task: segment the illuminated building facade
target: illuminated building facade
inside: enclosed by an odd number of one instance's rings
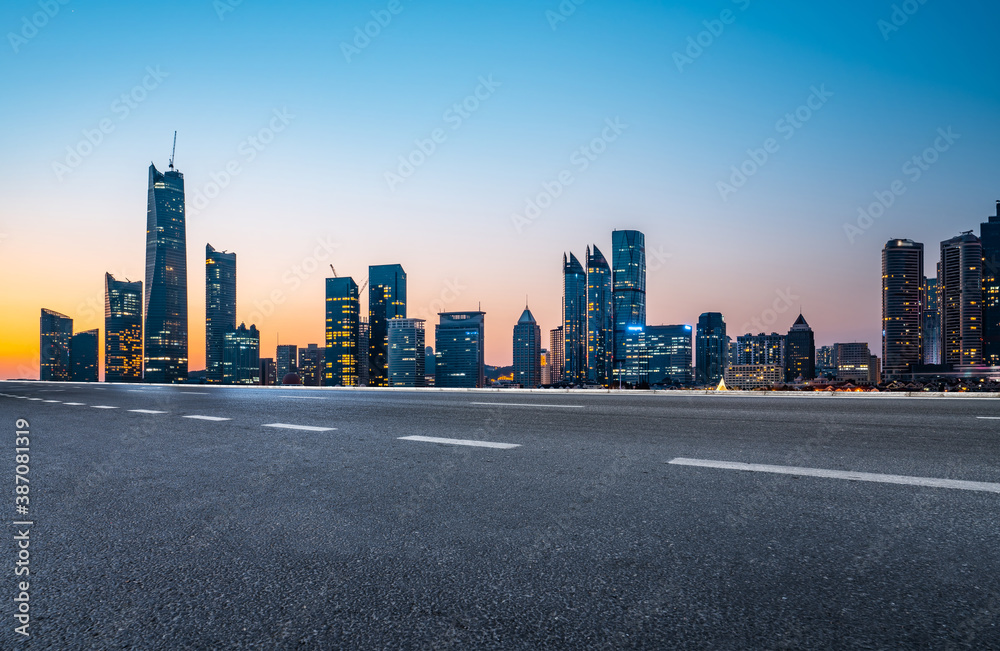
[[[556,384],[562,382],[564,366],[564,333],[563,326],[550,330],[550,353],[549,366],[550,384]]]
[[[94,329],[74,334],[70,339],[70,380],[74,382],[97,382],[99,377],[99,329]]]
[[[40,381],[68,381],[70,376],[70,341],[73,330],[73,320],[63,314],[43,308],[40,317]]]
[[[816,360],[816,371],[817,377],[826,378],[831,378],[836,376],[837,369],[835,351],[834,346],[824,346],[817,349]]]
[[[587,380],[606,387],[611,385],[613,374],[615,321],[613,311],[613,286],[611,269],[603,255],[595,245],[592,251],[588,247],[587,256]]]
[[[983,347],[984,363],[990,366],[1000,366],[1000,199],[996,203],[996,215],[988,217],[988,222],[981,224],[980,237],[982,248],[983,269],[982,273]]]
[[[563,262],[564,290],[563,301],[564,369],[561,381],[580,386],[587,380],[587,283],[586,272],[576,257],[570,252],[568,259],[564,253]]]
[[[646,273],[645,240],[643,233],[635,230],[615,230],[612,234],[613,310],[615,327],[613,368],[617,371],[625,357],[624,342],[630,328],[638,327],[643,328],[646,324]]]
[[[172,168],[163,174],[150,164],[148,190],[144,314],[144,378],[146,382],[168,383],[186,380],[188,375],[188,329],[185,208],[183,175]]]
[[[266,386],[277,385],[277,374],[275,360],[274,358],[260,358],[260,384]]]
[[[369,373],[368,384],[372,386],[388,386],[388,319],[406,318],[406,274],[400,264],[371,266],[369,268]]]
[[[729,362],[734,365],[770,365],[785,366],[785,336],[773,332],[769,334],[761,333],[756,335],[748,334],[737,337],[736,346],[736,359]]]
[[[700,315],[696,332],[696,339],[695,382],[699,385],[717,385],[723,377],[728,361],[728,352],[729,344],[726,333],[726,324],[722,313],[708,312]]]
[[[106,273],[105,282],[105,382],[139,382],[142,378],[143,362],[142,345],[142,313],[143,289],[141,281],[132,282],[116,280],[110,273]]]
[[[435,337],[436,365],[435,386],[447,388],[480,388],[485,386],[485,372],[484,349],[485,334],[484,327],[485,313],[480,311],[439,313],[440,321],[436,328]]]
[[[358,381],[360,386],[368,386],[369,382],[369,354],[370,326],[367,318],[364,317],[359,320],[358,341]]]
[[[923,364],[923,294],[925,282],[923,254],[923,244],[906,239],[894,239],[887,242],[882,252],[882,357],[884,375],[889,379],[903,378],[911,371],[913,366]]]
[[[804,318],[801,312],[784,339],[785,375],[785,382],[792,382],[801,377],[805,382],[816,378],[816,369],[815,365],[816,355],[815,339],[813,331]]]
[[[650,385],[676,384],[686,386],[693,382],[693,351],[692,344],[693,328],[689,325],[659,325],[657,326],[646,326],[644,332],[647,360],[647,380]]]
[[[425,320],[413,318],[395,318],[388,320],[388,340],[389,344],[388,363],[389,387],[425,387],[425,355]]]
[[[229,332],[224,334],[223,367],[223,383],[233,385],[260,385],[259,333],[254,324],[248,329],[242,322],[239,327]]]
[[[856,383],[879,383],[879,371],[876,357],[871,354],[868,343],[834,343],[834,355],[837,361],[837,368],[836,379]]]
[[[924,295],[922,339],[923,363],[934,365],[941,364],[941,347],[942,343],[941,330],[941,321],[940,298],[938,290],[938,281],[936,277],[931,278],[927,277],[924,282]]]
[[[223,251],[217,251],[209,243],[206,247],[206,379],[212,383],[221,383],[223,378],[222,364],[226,333],[236,330],[236,254]]]
[[[541,330],[527,305],[513,330],[513,376],[512,381],[524,388],[535,388],[542,384],[542,367]]]
[[[278,384],[282,384],[286,375],[298,372],[297,365],[297,355],[298,347],[293,344],[288,345],[278,345],[276,351],[276,362],[277,380]]]
[[[942,315],[942,363],[969,366],[983,364],[983,347],[982,248],[980,240],[969,231],[941,243],[941,259],[938,282]],[[884,358],[883,365],[888,366]]]
[[[731,389],[752,390],[760,388],[769,388],[784,381],[785,369],[782,365],[764,364],[736,364],[727,367],[724,375],[726,386]]]
[[[359,369],[358,348],[360,317],[360,302],[359,287],[351,277],[326,278],[326,316],[324,386],[359,386]]]
[[[307,344],[307,347],[298,349],[298,372],[304,386],[321,386],[325,364],[326,348],[318,346],[317,344]]]

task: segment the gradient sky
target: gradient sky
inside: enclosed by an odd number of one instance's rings
[[[74,317],[76,329],[103,328],[103,272],[143,280],[147,165],[167,166],[174,129],[179,131],[176,162],[187,183],[191,370],[204,368],[204,244],[238,253],[238,320],[255,321],[263,333],[261,356],[273,356],[275,343],[322,343],[326,264],[363,283],[369,264],[400,263],[408,273],[409,316],[481,308],[487,312],[487,364],[511,363],[511,332],[526,299],[544,331],[559,325],[562,253],[595,244],[609,257],[613,228],[645,231],[648,257],[648,323],[694,323],[703,311],[723,311],[732,336],[779,311],[767,330],[787,331],[801,305],[821,344],[866,340],[880,352],[880,249],[888,238],[907,237],[926,243],[928,272],[936,262],[938,242],[984,222],[1000,193],[1000,57],[997,40],[1000,7],[986,3],[927,1],[889,33],[894,2],[803,3],[718,0],[680,3],[586,0],[562,17],[559,2],[389,1],[340,3],[188,0],[152,3],[69,0],[37,32],[23,27],[47,2],[10,0],[0,5],[0,69],[5,89],[0,136],[0,377],[37,377],[39,309],[48,307]],[[575,180],[520,234],[510,219],[566,169]],[[899,179],[907,189],[867,230],[850,241],[843,227]],[[439,128],[446,138],[406,181],[391,190],[384,175]],[[722,198],[718,185],[771,137],[779,146],[738,191]],[[575,151],[599,137],[609,118],[628,126],[584,171],[571,161]],[[917,180],[902,169],[949,128],[959,136]],[[52,167],[104,121],[114,128],[62,178]],[[342,47],[389,5],[402,10],[348,61]],[[790,137],[779,121],[805,103],[815,87],[832,94]],[[446,112],[491,78],[499,84],[459,126]],[[267,128],[276,110],[293,115],[286,127],[248,161],[247,140]],[[200,211],[192,203],[233,160],[240,172]],[[149,68],[166,74],[126,113],[119,99],[143,81]],[[677,58],[701,32],[702,51],[678,69]],[[271,313],[264,303],[273,293],[284,301]],[[337,243],[330,258],[319,243]]]

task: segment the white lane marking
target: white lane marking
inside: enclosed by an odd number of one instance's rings
[[[991,417],[979,416],[978,419],[993,420],[1000,420],[1000,417]]]
[[[322,400],[326,400],[329,398],[323,397],[304,396],[284,395],[280,395],[276,397],[284,398],[305,399]]]
[[[487,402],[471,402],[467,404],[476,405],[501,406],[522,407],[558,408],[584,408],[584,405],[562,405],[542,404],[520,403],[509,403]]]
[[[43,400],[44,403],[59,403],[62,401],[57,400],[53,400],[49,399],[50,400]]]
[[[446,438],[419,436],[410,436],[406,437],[399,437],[399,440],[415,441],[456,445],[502,449],[511,449],[521,446],[518,444],[512,444],[483,441],[454,439]]]
[[[119,408],[115,406],[97,405],[93,405],[92,408],[101,409],[117,409]]]
[[[1000,483],[982,482],[873,473],[771,465],[681,458],[674,458],[669,464],[732,470],[736,470],[850,480],[940,488],[945,488],[983,492],[1000,493]]]
[[[163,411],[152,410],[142,409],[134,409],[128,411],[132,413],[151,414],[164,414],[169,412]]]
[[[147,390],[127,390],[127,392],[147,392]]]
[[[73,402],[65,402],[64,405],[71,406],[85,406],[85,403]]]
[[[188,415],[183,417],[185,418],[202,420],[211,421],[227,421],[232,420],[228,418],[208,416],[196,415]]]
[[[209,392],[205,392],[185,391],[184,391],[179,392],[185,395],[209,395]]]
[[[289,424],[277,423],[267,424],[262,426],[264,427],[277,428],[295,430],[310,431],[318,432],[335,431],[337,428],[309,426]]]
[[[30,398],[26,398],[30,401],[41,401],[42,399],[43,398],[32,397],[28,397]]]

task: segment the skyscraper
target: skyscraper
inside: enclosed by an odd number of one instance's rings
[[[718,384],[724,375],[728,354],[728,345],[726,333],[726,324],[722,313],[707,312],[700,315],[696,333],[696,367],[695,380],[698,385]]]
[[[277,384],[276,370],[276,366],[274,358],[260,358],[260,384],[264,386],[271,386]]]
[[[936,277],[925,278],[924,289],[923,323],[922,336],[923,363],[936,365],[941,364],[941,346],[942,342],[941,331],[941,322],[940,299],[938,289],[938,281]]]
[[[560,326],[550,331],[550,383],[555,384],[559,383],[563,380],[564,364],[564,333],[563,326]]]
[[[1000,366],[1000,200],[996,201],[996,215],[988,217],[988,222],[981,224],[980,238],[982,247],[983,269],[982,285],[983,305],[983,349],[984,363],[993,366]]]
[[[105,284],[105,382],[136,382],[142,379],[143,362],[142,347],[142,312],[143,290],[141,281],[132,282],[116,280],[110,273],[106,273]]]
[[[588,246],[587,256],[587,379],[607,387],[611,385],[614,353],[613,287],[611,270],[604,256],[595,244],[592,252]]]
[[[633,230],[616,230],[612,232],[613,263],[613,309],[615,324],[615,337],[614,365],[616,370],[619,366],[619,360],[625,359],[624,342],[630,327],[646,327],[646,266],[644,233]]]
[[[70,380],[74,382],[97,382],[99,377],[99,329],[94,329],[74,334],[70,339]]]
[[[360,315],[359,287],[351,277],[326,278],[326,319],[324,385],[329,386],[358,386],[358,346]]]
[[[542,383],[541,370],[541,333],[540,328],[527,306],[513,329],[513,374],[514,382],[519,384],[524,388],[536,388]]]
[[[70,340],[73,330],[73,320],[65,315],[42,307],[40,319],[40,381],[68,381],[70,376]]]
[[[298,349],[298,372],[304,386],[321,386],[325,364],[326,348],[314,343],[309,343],[306,347]]]
[[[801,376],[806,382],[817,377],[815,368],[816,354],[815,340],[813,331],[804,318],[801,312],[785,337],[785,382],[792,382]]]
[[[425,319],[395,318],[388,320],[388,339],[389,343],[388,362],[389,386],[396,387],[425,387]]]
[[[259,333],[254,324],[248,329],[242,322],[239,327],[232,331],[225,333],[224,338],[223,361],[223,384],[258,385],[260,380]]]
[[[785,336],[773,332],[769,334],[761,333],[755,335],[749,334],[738,336],[736,346],[736,357],[728,360],[728,365],[765,365],[785,368]]]
[[[219,383],[223,380],[222,361],[226,333],[236,330],[236,254],[217,250],[207,243],[206,248],[206,377],[209,382]]]
[[[923,259],[923,244],[906,239],[894,239],[887,242],[882,252],[882,318],[883,322],[882,353],[883,374],[889,379],[902,378],[912,371],[911,367],[923,363],[922,341],[924,272]]]
[[[188,372],[188,332],[185,207],[183,175],[172,168],[163,174],[151,164],[149,170],[147,217],[146,266],[144,309],[145,320],[144,335],[144,378],[146,382],[168,383],[186,380]]]
[[[982,282],[983,254],[980,240],[969,231],[941,243],[941,260],[938,283],[942,315],[942,362],[946,364],[963,365],[980,365],[983,361],[983,317]],[[883,357],[883,370],[890,365]]]
[[[564,253],[563,260],[563,274],[564,286],[563,303],[564,365],[563,381],[573,384],[583,384],[587,378],[587,280],[584,268],[571,252],[568,259]]]
[[[387,364],[388,360],[388,319],[406,317],[406,274],[400,264],[369,266],[369,374],[368,383],[372,386],[388,386]]]
[[[278,345],[276,351],[276,375],[278,384],[282,384],[287,375],[298,372],[297,365],[297,357],[298,347],[292,343],[288,345]]]
[[[369,357],[370,325],[367,317],[363,317],[359,319],[358,340],[358,382],[359,386],[368,386],[369,382],[369,370],[370,372]]]
[[[439,313],[440,321],[436,328],[435,338],[436,362],[435,386],[447,388],[479,388],[485,386],[484,344],[485,340],[484,323],[485,313],[480,311]]]
[[[646,326],[644,333],[648,359],[647,378],[649,384],[673,384],[688,385],[692,383],[693,368],[692,327],[688,325],[661,325],[657,326]]]
[[[817,377],[827,378],[828,377],[836,377],[837,365],[834,346],[824,346],[817,349],[816,362],[816,371]]]

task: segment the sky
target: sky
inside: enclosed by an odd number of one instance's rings
[[[273,356],[275,344],[323,342],[325,278],[333,272],[364,282],[369,264],[401,263],[408,275],[408,316],[435,320],[437,311],[485,310],[487,364],[510,365],[513,327],[527,302],[544,332],[559,325],[564,251],[582,259],[589,244],[610,258],[612,229],[639,229],[647,236],[647,323],[694,324],[703,311],[723,312],[731,333],[787,331],[801,308],[819,344],[864,340],[880,353],[880,250],[888,239],[909,238],[926,244],[928,274],[937,262],[939,242],[985,222],[1000,195],[1000,62],[996,33],[1000,7],[986,3],[925,1],[815,3],[726,0],[681,3],[628,0],[285,2],[254,0],[177,0],[167,3],[65,0],[9,0],[0,6],[0,71],[6,98],[0,105],[0,378],[38,377],[39,309],[51,308],[72,317],[77,331],[103,326],[103,275],[143,280],[148,165],[166,169],[177,130],[176,167],[186,176],[190,369],[204,368],[204,246],[238,253],[238,318],[262,330],[262,356]]]

